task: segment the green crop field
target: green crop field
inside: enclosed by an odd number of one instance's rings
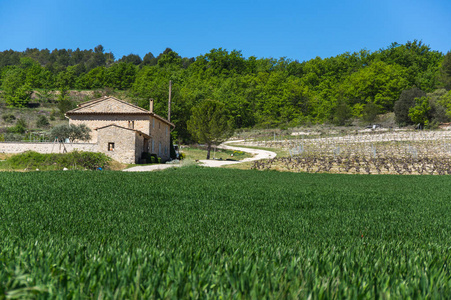
[[[154,298],[251,299],[311,298],[315,299],[336,298],[451,298],[451,292],[451,181],[449,176],[428,176],[301,174],[188,167],[148,173],[127,173],[103,171],[0,173],[0,298],[150,299]]]

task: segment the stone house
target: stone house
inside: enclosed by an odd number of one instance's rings
[[[127,163],[139,163],[143,152],[147,152],[157,155],[163,161],[169,160],[170,156],[170,130],[176,126],[167,120],[159,116],[153,112],[153,100],[150,100],[150,109],[149,111],[129,103],[110,96],[105,96],[98,99],[92,100],[78,105],[78,107],[67,112],[66,116],[69,120],[69,124],[73,124],[77,125],[84,124],[91,129],[91,139],[89,142],[97,145],[97,151],[105,154],[120,162]]]

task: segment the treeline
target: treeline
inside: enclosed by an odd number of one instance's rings
[[[403,91],[415,88],[426,94],[435,92],[437,109],[446,118],[451,107],[445,98],[451,87],[451,53],[444,54],[434,50],[417,40],[403,44],[392,43],[389,47],[372,52],[364,50],[354,53],[347,53],[324,59],[318,57],[309,61],[299,62],[284,58],[244,58],[239,50],[229,51],[219,48],[194,58],[182,57],[171,49],[167,49],[156,57],[150,52],[141,59],[138,55],[131,54],[118,59],[99,45],[93,50],[48,50],[28,49],[24,52],[6,51],[0,52],[0,80],[3,98],[7,105],[22,106],[29,102],[32,90],[60,90],[62,95],[69,89],[99,89],[124,90],[133,103],[148,109],[149,97],[156,100],[155,111],[163,116],[167,114],[168,80],[173,82],[172,96],[173,100],[172,121],[176,124],[179,137],[189,139],[186,123],[194,106],[205,99],[213,99],[225,103],[236,128],[290,126],[298,126],[303,124],[329,122],[342,125],[354,118],[369,120],[377,114],[394,111],[395,103]],[[407,119],[403,123],[415,122],[409,116],[411,107],[424,106],[429,119],[434,118],[430,104],[411,100],[407,106],[397,105],[406,111]],[[447,89],[438,92],[438,88]]]

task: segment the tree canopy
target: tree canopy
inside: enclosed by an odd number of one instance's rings
[[[64,142],[67,138],[70,142],[79,141],[87,141],[91,139],[91,134],[90,136],[91,129],[84,124],[77,125],[71,124],[65,124],[53,127],[51,131],[51,136],[56,139],[60,142]]]
[[[415,106],[417,98],[421,98],[426,96],[425,92],[416,87],[409,89],[402,91],[402,92],[399,98],[396,102],[394,108],[396,122],[401,125],[413,124],[409,114],[410,109]]]
[[[442,85],[447,91],[451,90],[451,51],[449,51],[445,56],[440,67],[440,76],[439,74],[441,86]]]
[[[204,100],[192,109],[192,115],[188,122],[188,129],[197,142],[202,143],[207,145],[207,159],[210,159],[211,145],[218,145],[223,142],[233,134],[232,125],[232,121],[227,112],[225,105],[221,102],[210,100]]]
[[[157,56],[149,52],[141,59],[138,54],[130,54],[117,59],[101,45],[89,50],[53,49],[28,49],[22,52],[7,50],[0,53],[0,85],[4,102],[12,106],[27,106],[32,90],[90,90],[109,89],[118,91],[131,102],[144,108],[148,108],[150,98],[155,99],[155,113],[167,116],[168,82],[172,80],[172,105],[171,120],[176,126],[174,133],[180,140],[189,141],[194,139],[187,129],[187,123],[190,117],[192,108],[207,99],[214,99],[224,104],[236,128],[263,128],[297,126],[304,124],[331,122],[345,124],[353,118],[371,119],[374,114],[396,111],[396,104],[404,91],[415,87],[426,93],[431,93],[441,87],[448,89],[451,76],[451,52],[445,54],[433,50],[423,42],[415,40],[404,44],[395,43],[373,52],[367,50],[351,53],[347,52],[334,57],[313,59],[301,62],[285,58],[257,58],[253,56],[245,58],[239,50],[214,49],[195,58],[183,57],[169,47]],[[411,123],[409,108],[414,105],[412,97],[410,104],[403,109],[403,124]],[[433,103],[439,103],[431,100],[431,111],[435,110]],[[447,114],[450,108],[442,105]]]

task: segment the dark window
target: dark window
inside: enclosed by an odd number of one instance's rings
[[[133,129],[134,129],[134,121],[128,121],[128,128]]]
[[[113,143],[108,143],[108,151],[114,151],[115,144]]]

